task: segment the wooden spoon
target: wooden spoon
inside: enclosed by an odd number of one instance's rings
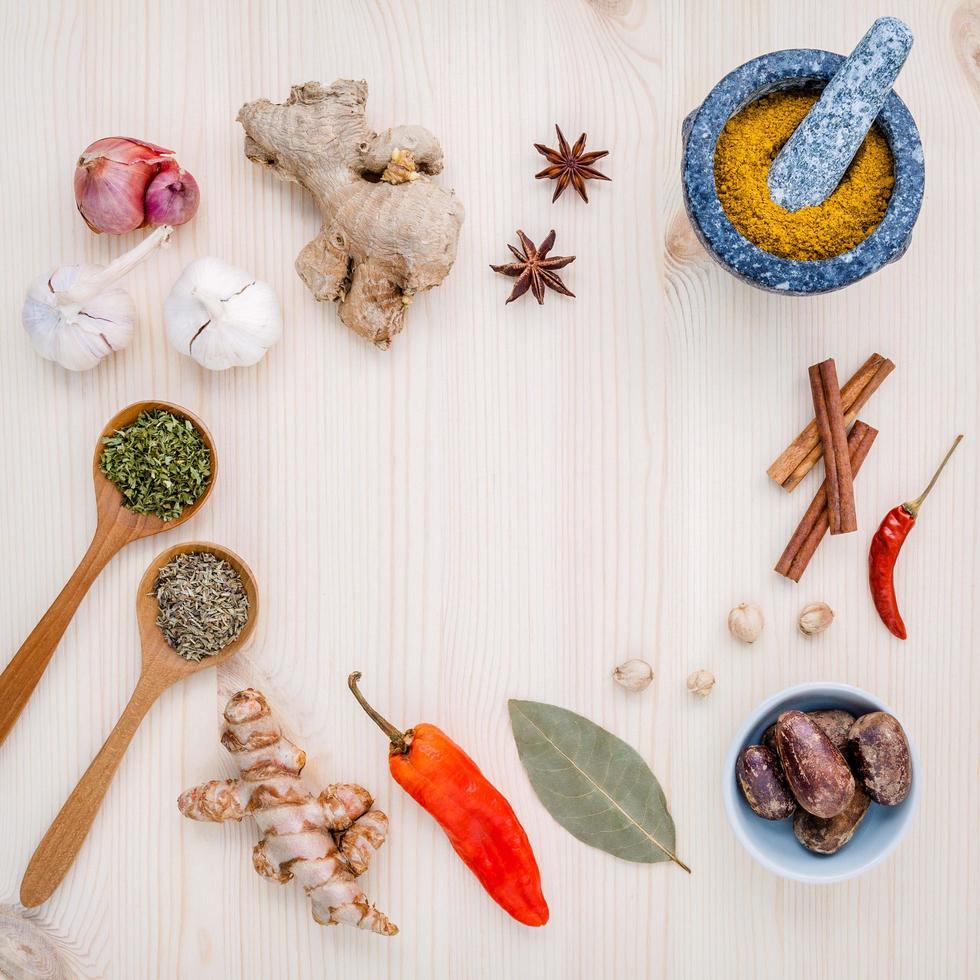
[[[39,681],[70,621],[92,583],[112,557],[129,542],[180,526],[192,517],[206,501],[214,484],[217,471],[217,458],[210,433],[198,418],[183,408],[161,401],[143,401],[131,405],[116,414],[106,425],[97,441],[93,462],[93,471],[97,511],[97,527],[91,544],[73,575],[0,676],[0,746],[4,742]],[[99,469],[103,448],[102,438],[135,421],[141,412],[159,408],[189,420],[196,428],[211,454],[211,477],[202,495],[176,519],[166,522],[154,515],[137,514],[125,506],[121,492]]]
[[[142,668],[135,690],[115,727],[63,806],[32,856],[21,884],[20,899],[25,907],[37,906],[51,896],[73,863],[89,831],[119,763],[144,716],[163,691],[178,681],[199,671],[216,666],[231,657],[245,645],[253,634],[259,611],[258,593],[254,576],[242,559],[227,549],[205,542],[190,542],[171,547],[156,557],[142,578],[137,598],[137,612],[142,648]],[[249,601],[248,619],[240,635],[220,652],[197,662],[185,660],[169,645],[156,624],[159,611],[154,589],[158,571],[177,554],[202,551],[211,553],[228,562],[240,575]]]

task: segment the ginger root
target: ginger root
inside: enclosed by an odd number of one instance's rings
[[[248,688],[233,695],[224,710],[226,728],[220,741],[234,756],[240,770],[240,779],[210,781],[183,792],[178,800],[178,810],[189,819],[219,822],[253,816],[263,836],[253,849],[253,866],[263,876],[282,883],[294,878],[303,885],[312,902],[312,917],[320,924],[347,924],[388,936],[397,934],[398,928],[369,902],[355,879],[366,870],[376,850],[383,844],[387,830],[387,817],[383,812],[371,809],[373,801],[366,789],[352,784],[331,784],[315,798],[301,782],[300,774],[306,763],[306,754],[283,736],[262,693]]]
[[[243,105],[236,119],[245,127],[245,155],[285,180],[299,183],[312,194],[324,220],[319,235],[304,247],[296,261],[297,272],[318,300],[338,301],[342,322],[383,350],[404,325],[407,308],[415,294],[439,285],[453,266],[464,208],[452,192],[427,179],[442,170],[442,150],[435,136],[420,126],[402,126],[377,134],[369,129],[364,118],[368,89],[365,81],[337,80],[327,89],[316,81],[293,87],[286,103],[275,104],[263,99]]]

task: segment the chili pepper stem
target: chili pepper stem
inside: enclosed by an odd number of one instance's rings
[[[394,750],[400,753],[407,753],[410,743],[409,738],[374,709],[366,700],[357,687],[357,682],[362,676],[359,671],[353,671],[348,678],[348,686],[361,707],[388,737]]]
[[[956,438],[923,492],[916,498],[903,504],[903,508],[915,518],[924,501],[935,485],[938,479],[949,460],[963,438],[963,434],[959,434]]]

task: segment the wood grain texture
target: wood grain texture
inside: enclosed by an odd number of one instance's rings
[[[845,964],[853,976],[976,976],[975,885],[980,873],[978,754],[977,426],[980,106],[976,0],[894,0],[887,11],[910,22],[917,40],[897,87],[919,124],[927,157],[927,194],[910,249],[902,261],[844,292],[807,300],[759,293],[723,273],[700,250],[682,213],[680,123],[725,72],[762,52],[801,45],[847,52],[882,8],[866,0],[787,5],[776,0],[337,0],[0,2],[6,151],[3,155],[0,404],[6,476],[0,510],[0,663],[14,654],[85,550],[95,526],[88,469],[94,438],[115,410],[140,398],[165,398],[196,412],[211,428],[223,467],[209,504],[185,528],[127,546],[94,583],[0,755],[0,902],[13,903],[29,854],[122,710],[140,672],[133,592],[147,563],[166,542],[205,537],[235,549],[256,571],[265,609],[248,658],[165,691],[133,740],[78,860],[53,898],[31,914],[80,977],[663,977],[828,977]],[[245,100],[281,97],[297,81],[367,78],[372,126],[419,123],[440,136],[450,185],[467,208],[456,267],[442,286],[415,301],[407,329],[384,354],[357,338],[295,277],[292,260],[320,226],[312,201],[245,160],[235,114]],[[924,798],[909,835],[892,859],[857,882],[817,889],[781,881],[753,864],[729,831],[721,807],[722,758],[737,725],[760,700],[791,683],[821,679],[857,683],[895,706],[923,760]],[[178,817],[177,793],[232,768],[219,744],[219,697],[245,681],[261,687],[310,752],[311,779],[362,781],[391,818],[391,837],[364,885],[402,930],[393,940],[316,926],[298,889],[272,887],[251,870],[252,827],[215,835]],[[18,324],[26,284],[59,262],[107,260],[137,240],[92,236],[73,208],[71,173],[77,155],[92,139],[121,132],[174,146],[203,189],[200,215],[127,280],[142,316],[133,345],[87,374],[71,375],[35,356]],[[523,775],[507,722],[508,697],[549,701],[586,715],[636,746],[663,783],[691,877],[674,867],[631,865],[586,848],[552,823]],[[511,800],[535,846],[553,919],[544,930],[521,929],[487,899],[432,821],[389,782],[384,749],[344,686],[355,667],[397,725],[429,720],[451,732]],[[832,355],[849,372],[877,349],[898,366],[861,415],[881,433],[855,488],[860,531],[824,542],[799,587],[770,570],[823,475],[820,466],[789,496],[764,470],[812,416],[805,366]],[[283,302],[285,337],[257,368],[210,375],[166,345],[161,303],[186,262],[214,254],[276,285]],[[905,550],[897,581],[911,638],[903,645],[879,625],[866,590],[865,552],[879,517],[919,488],[957,430],[967,436]],[[537,241],[555,227],[558,252],[578,255],[564,279],[579,298],[503,304],[510,283],[490,272],[519,226]],[[567,194],[553,206],[533,147],[558,124],[610,152],[588,206]],[[728,638],[724,617],[742,599],[762,605],[768,628],[748,650]],[[658,676],[648,691],[631,696],[610,679],[614,665],[633,656],[649,660]],[[828,633],[808,640],[795,631],[800,608],[826,600],[838,614]],[[719,678],[706,701],[687,695],[684,679],[700,666]]]

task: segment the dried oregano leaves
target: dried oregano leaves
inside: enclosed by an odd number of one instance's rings
[[[207,488],[211,475],[210,453],[200,434],[190,421],[161,409],[141,412],[136,421],[103,438],[104,449],[100,461],[100,469],[120,490],[127,508],[139,514],[153,514],[168,522],[178,518],[184,509],[197,501]]]
[[[248,598],[240,575],[228,562],[209,552],[192,552],[177,555],[159,571],[154,591],[159,607],[157,623],[171,647],[182,657],[195,662],[219,652],[238,637],[247,622],[249,611]]]

